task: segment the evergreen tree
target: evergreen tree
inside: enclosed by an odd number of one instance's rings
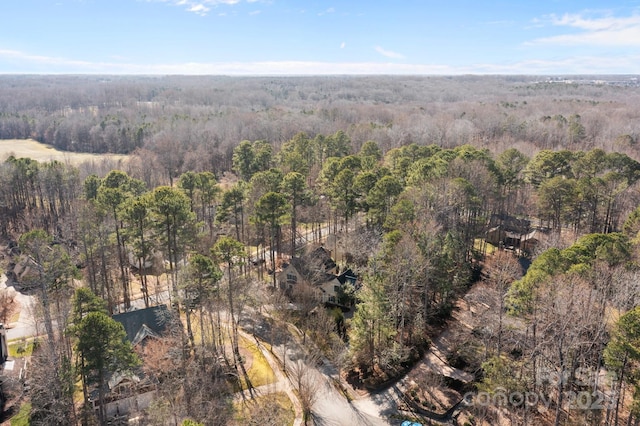
[[[75,324],[72,331],[76,338],[76,350],[80,359],[80,371],[84,386],[95,385],[98,390],[99,418],[103,425],[106,420],[106,413],[104,400],[108,378],[110,374],[125,372],[138,365],[139,361],[126,337],[125,331],[122,325],[108,316],[104,311],[90,311],[79,322]]]

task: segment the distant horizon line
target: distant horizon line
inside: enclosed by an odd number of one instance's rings
[[[75,72],[50,72],[46,73],[26,72],[4,72],[0,71],[0,77],[11,76],[89,76],[99,77],[101,76],[132,77],[374,77],[470,77],[576,77],[628,77],[632,78],[636,77],[640,77],[640,73],[636,74],[632,73],[540,73],[457,73],[444,74],[418,73],[413,74],[409,73],[319,73],[315,74],[307,73],[296,73],[250,74],[193,74],[187,73],[183,74],[177,73],[111,73]]]

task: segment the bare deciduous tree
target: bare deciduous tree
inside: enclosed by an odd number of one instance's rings
[[[513,253],[505,251],[498,251],[492,255],[488,256],[485,262],[485,277],[491,287],[493,298],[495,302],[495,310],[498,316],[497,320],[498,322],[496,334],[497,339],[496,346],[496,352],[499,356],[502,350],[503,325],[505,313],[505,298],[510,287],[513,282],[522,276],[522,269],[517,259]]]
[[[312,408],[318,397],[322,382],[322,378],[315,369],[320,359],[320,354],[316,352],[308,352],[304,355],[293,362],[289,363],[288,370],[294,388],[296,392],[302,407],[304,424],[307,425],[311,419]]]
[[[18,303],[15,298],[15,292],[8,288],[0,289],[0,322],[5,324],[9,323],[11,318],[15,312],[19,309]]]

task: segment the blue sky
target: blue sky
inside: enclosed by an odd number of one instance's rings
[[[237,75],[376,74],[640,74],[640,0],[536,0],[532,1],[502,0],[487,2],[476,0],[349,0],[0,0],[0,74],[30,73],[41,74],[194,74]]]

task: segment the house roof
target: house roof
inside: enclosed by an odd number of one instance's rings
[[[126,380],[130,381],[134,383],[139,383],[141,380],[139,376],[130,371],[124,372],[116,372],[110,375],[107,382],[107,387],[109,390],[113,389],[121,383]]]
[[[321,263],[326,271],[334,269],[336,266],[336,264],[332,257],[330,252],[322,246],[319,246],[311,252],[305,256],[307,261],[315,262],[317,264]]]
[[[297,257],[290,260],[290,265],[299,273],[301,277],[313,284],[320,284],[329,281],[336,278],[336,275],[325,271],[323,268],[318,269],[306,262],[302,259]],[[286,270],[286,267],[283,269]]]
[[[522,242],[536,240],[538,239],[538,231],[535,229],[525,234],[518,233],[509,231],[499,225],[487,231],[490,233],[495,232],[501,232],[504,237],[516,240],[520,240]]]
[[[310,284],[320,286],[336,280],[342,285],[349,283],[356,285],[357,279],[357,275],[350,269],[345,270],[341,274],[337,275],[333,272],[337,266],[335,262],[331,257],[329,251],[320,246],[301,257],[293,257],[286,263],[282,264],[282,273],[293,273],[287,268],[292,267],[299,276],[308,281]]]
[[[357,276],[351,269],[347,269],[347,270],[343,272],[339,275],[337,277],[338,281],[343,285],[348,282],[354,285],[356,285],[355,284],[357,280]]]
[[[305,254],[301,257],[295,257],[291,258],[289,264],[283,264],[283,271],[290,265],[305,279],[312,283],[321,283],[332,280],[336,277],[332,272],[336,267],[336,263],[331,257],[330,252],[320,245],[313,250]]]
[[[165,304],[156,306],[113,315],[113,319],[121,323],[125,330],[127,339],[135,345],[150,335],[160,336],[167,327],[170,320],[171,314]]]
[[[538,234],[540,233],[536,230],[533,230],[523,237],[522,240],[523,242],[528,241],[538,241],[539,237]]]
[[[137,345],[148,337],[154,337],[156,338],[161,337],[156,333],[152,330],[145,324],[143,324],[132,341],[132,345],[135,346]]]
[[[490,219],[489,227],[499,226],[503,229],[509,232],[521,234],[529,233],[531,226],[530,220],[525,219],[521,219],[511,216],[504,214],[493,214]]]

